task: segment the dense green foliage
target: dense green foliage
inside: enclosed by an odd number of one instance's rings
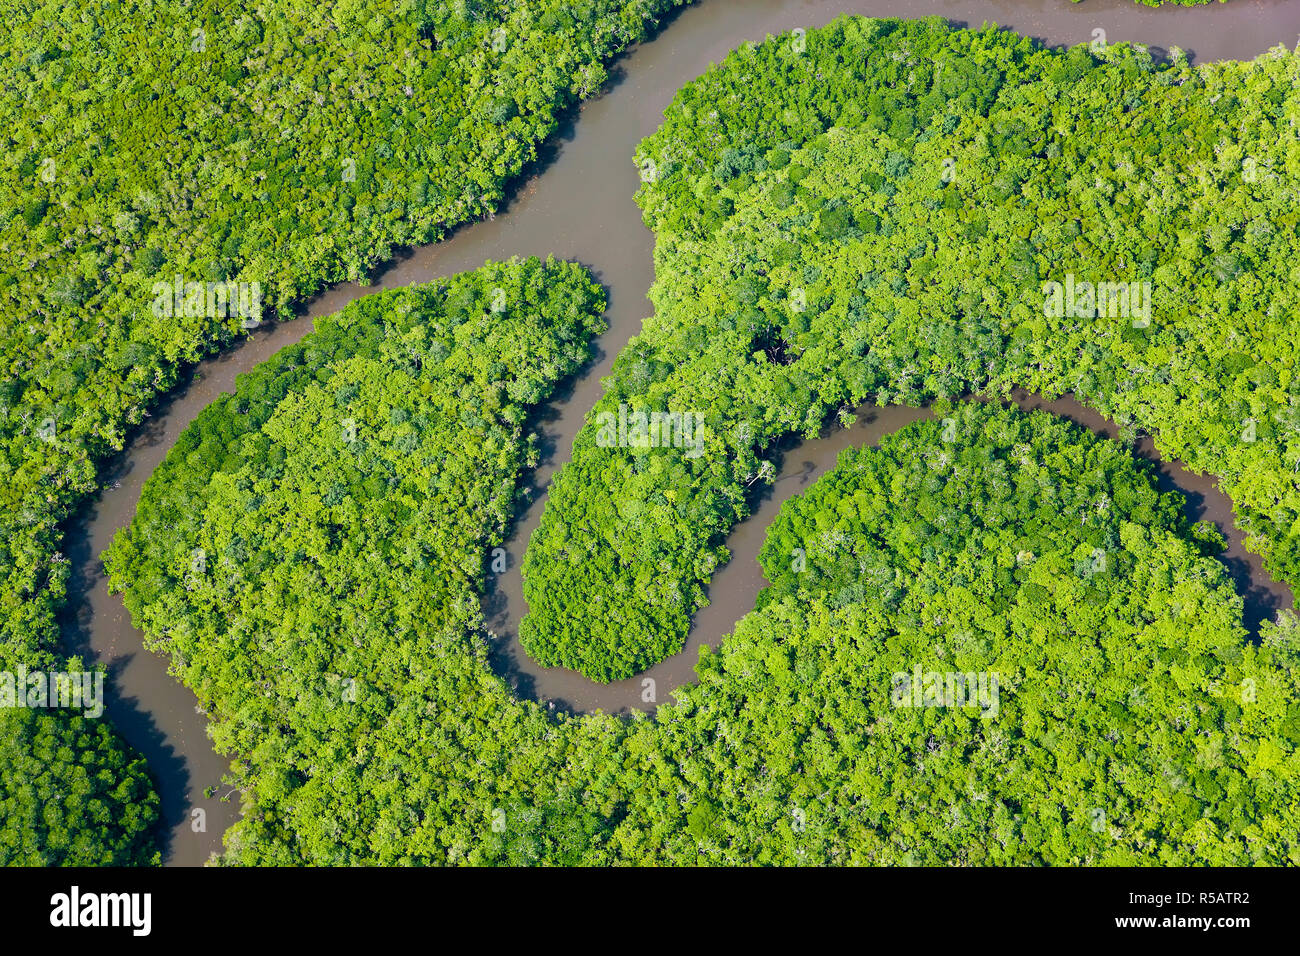
[[[168,482],[152,482],[136,523],[110,554],[110,568],[154,646],[167,647],[214,717],[217,742],[235,750],[246,815],[228,836],[228,863],[1300,863],[1295,810],[1300,711],[1295,701],[1298,627],[1267,625],[1262,647],[1245,644],[1238,599],[1223,568],[1193,536],[1177,505],[1122,448],[1057,419],[973,403],[887,439],[879,450],[854,451],[775,521],[761,559],[772,585],[719,651],[702,655],[699,680],[653,717],[550,716],[536,703],[517,700],[488,667],[477,601],[484,554],[505,528],[492,500],[520,459],[494,458],[502,469],[486,475],[470,421],[436,413],[447,397],[442,374],[411,375],[400,343],[439,315],[438,294],[417,290],[368,299],[341,314],[340,325],[368,340],[371,322],[384,326],[379,355],[359,362],[344,346],[281,356],[193,427],[208,437],[167,459]],[[891,703],[894,674],[917,668],[999,672],[1002,684],[995,716],[964,708],[898,708]],[[481,350],[470,335],[446,359],[469,371],[503,355],[515,374],[538,376],[526,355],[550,348],[535,328],[510,330]],[[169,489],[194,484],[191,474],[210,474],[201,520],[187,519]],[[452,502],[411,491],[437,474],[465,475],[477,474]],[[357,418],[363,456],[339,444],[333,424],[343,413]],[[404,450],[393,409],[425,421],[417,448]],[[193,573],[188,547],[239,549]],[[325,506],[339,470],[355,469],[348,494]],[[310,368],[287,393],[272,382]],[[410,508],[399,537],[387,516]],[[178,541],[161,531],[168,520],[182,522]],[[283,396],[259,414],[255,395]],[[381,370],[396,368],[397,386],[386,388]],[[234,452],[218,464],[223,436]]]
[[[507,183],[555,128],[557,110],[602,86],[603,61],[639,37],[674,0],[598,0],[534,3],[506,0],[304,3],[285,0],[228,16],[222,3],[99,3],[70,12],[64,3],[28,3],[4,14],[10,33],[0,69],[9,94],[0,105],[7,145],[0,160],[0,280],[5,462],[0,578],[6,640],[29,652],[51,641],[53,609],[63,592],[63,576],[51,560],[68,504],[94,485],[94,464],[144,413],[153,397],[173,383],[182,364],[240,333],[241,317],[156,316],[151,286],[161,279],[259,281],[268,313],[338,280],[360,279],[398,245],[438,239],[452,225],[495,209]],[[37,434],[53,418],[52,440]]]
[[[555,129],[559,111],[602,87],[607,60],[644,35],[677,0],[350,0],[327,4],[280,0],[243,8],[208,0],[94,0],[74,5],[50,0],[3,0],[6,41],[0,53],[0,140],[0,484],[0,668],[48,663],[59,648],[56,615],[65,597],[68,565],[60,551],[61,524],[96,483],[96,467],[195,358],[238,337],[255,316],[154,313],[155,282],[259,282],[266,317],[334,281],[361,280],[399,245],[437,240],[452,226],[496,209],[507,185]]]
[[[171,277],[263,283],[267,310],[279,309],[337,279],[361,279],[397,245],[438,238],[453,224],[490,211],[566,105],[600,88],[604,63],[680,0],[350,2],[324,7],[280,1],[229,17],[215,4],[98,2],[82,7],[23,0],[5,10],[11,41],[0,55],[8,147],[0,164],[0,276],[4,494],[0,517],[0,667],[53,662],[67,572],[58,525],[95,483],[95,469],[188,362],[240,334],[239,317],[154,314],[152,284]],[[442,437],[434,439],[384,375],[400,356],[391,341],[346,344],[325,333],[313,353],[249,379],[246,409],[214,414],[149,510],[116,559],[138,590],[135,606],[186,679],[228,710],[221,745],[246,756],[240,770],[258,809],[237,836],[273,858],[578,860],[609,840],[621,796],[591,804],[584,780],[617,734],[606,721],[579,722],[560,736],[534,707],[506,705],[500,683],[482,673],[482,650],[460,657],[478,566],[451,545],[479,555],[506,519],[526,449],[491,445],[477,458],[457,458],[448,396],[419,395]],[[1081,328],[1038,341],[1040,386],[1076,388],[1229,479],[1260,547],[1294,581],[1296,391],[1282,280],[1295,223],[1277,183],[1293,152],[1290,57],[1204,70],[1158,69],[1121,48],[1104,69],[1072,59],[1064,70],[1013,40],[976,68],[976,83],[1038,85],[1022,102],[963,101],[957,126],[931,135],[935,144],[962,144],[985,182],[962,199],[993,210],[1021,196],[1059,201],[1083,261],[1096,265],[1097,242],[1153,200],[1119,181],[1153,129],[1203,163],[1182,179],[1171,156],[1157,179],[1167,192],[1148,220],[1205,239],[1185,256],[1208,266],[1229,292],[1206,296],[1186,274],[1156,294],[1181,302],[1183,326],[1157,346],[1184,364],[1159,369]],[[746,511],[741,488],[759,474],[756,456],[774,435],[810,424],[842,399],[821,397],[680,469],[661,456],[638,463],[639,475],[590,525],[549,526],[540,548],[548,562],[563,550],[584,580],[555,580],[528,637],[536,654],[611,678],[660,656],[678,643],[718,556],[717,536]],[[672,197],[681,215],[703,212],[700,257],[723,257],[693,282],[740,281],[735,302],[767,311],[762,270],[727,270],[746,241],[734,214],[782,181],[824,245],[876,228],[914,246],[893,260],[893,283],[938,222],[916,214],[932,197],[892,157],[922,159],[930,90],[897,90],[892,79],[872,82],[889,130],[846,124],[901,198],[891,211],[838,194],[830,177],[792,178],[823,160],[821,130],[797,124],[774,139],[732,78],[713,89],[737,138],[730,150],[679,117],[667,128],[685,150],[647,193],[686,169],[704,209]],[[105,726],[62,714],[0,714],[0,862],[139,862],[153,859],[157,804],[143,766]],[[407,855],[400,838],[430,794],[460,787],[461,777],[426,776],[379,814],[392,829],[367,841],[367,823],[315,820],[314,806],[355,814],[356,793],[400,790],[392,762],[362,785],[321,783],[317,768],[391,718],[392,754],[440,753],[445,741],[416,743],[425,716],[384,708],[401,694],[432,700],[428,675],[400,671],[452,634],[456,648],[440,691],[477,687],[516,724],[499,739],[519,745],[518,774],[548,773],[553,789],[535,805],[501,797],[512,826],[477,842],[437,823]],[[1044,169],[992,169],[1015,152],[1004,135],[1078,79],[1079,94],[1051,123],[1079,124],[1088,105],[1124,103],[1118,162],[1083,151],[1070,175],[1096,177],[1106,198],[1080,210]],[[302,676],[324,659],[353,665],[338,630],[373,633],[394,641],[373,705],[338,734]],[[325,422],[328,395],[305,389],[325,365],[367,414],[393,414],[379,434],[399,452],[326,462],[294,416]],[[502,441],[582,349],[572,328],[543,348],[526,384],[500,391],[459,425]],[[254,572],[277,587],[278,639],[237,575],[187,596],[197,566],[234,567],[255,551]],[[410,487],[468,501],[455,535],[439,510],[428,538],[408,544],[406,522],[419,511]],[[619,366],[624,398],[643,401],[642,379],[679,360],[649,337]],[[294,486],[263,494],[286,460],[312,465],[325,483],[296,488],[322,510],[293,525]],[[794,112],[849,103],[834,82],[829,99],[798,71],[762,94],[790,98]],[[1042,258],[1041,237],[1008,210],[985,224],[990,245],[1017,235]],[[253,645],[285,659],[279,696],[246,672]],[[774,323],[747,342],[778,365],[792,356],[790,329]],[[620,522],[618,569],[587,561],[591,540]],[[333,622],[300,657],[282,628],[318,619]],[[1174,406],[1189,395],[1221,404],[1223,422],[1198,423]],[[1031,352],[1002,316],[1002,334],[981,339],[972,362],[1009,345]],[[421,486],[406,452],[460,466]],[[337,594],[301,596],[324,582],[356,590],[357,614],[336,607]],[[688,828],[698,836],[713,831],[716,807],[696,801]],[[274,549],[251,515],[310,547]],[[951,395],[890,371],[888,391]],[[1226,174],[1245,154],[1261,171],[1244,190]],[[1129,396],[1109,378],[1119,369],[1155,378]],[[1254,448],[1231,447],[1222,425],[1251,424]],[[1010,363],[1002,376],[955,375],[964,386],[1019,381]],[[451,695],[445,733],[484,744],[461,725]],[[584,612],[581,592],[600,595],[614,582],[613,603]],[[221,632],[229,657],[207,656],[202,636]],[[718,365],[687,372],[730,381],[725,346]],[[765,178],[774,144],[793,168]],[[410,630],[419,614],[440,623],[439,638]],[[970,264],[921,260],[915,277]],[[458,370],[478,389],[501,369]],[[407,357],[423,350],[422,325],[393,324],[413,334]],[[357,570],[394,561],[401,567],[384,580]],[[283,729],[272,726],[287,698],[301,701]],[[620,587],[643,589],[653,609],[646,615]],[[1232,322],[1250,331],[1245,344],[1220,341]],[[346,828],[349,844],[330,852],[330,826]],[[773,376],[779,394],[797,395],[801,381]],[[993,146],[972,133],[979,121],[995,125]],[[1194,93],[1227,105],[1187,110]],[[967,277],[1006,295],[996,275]],[[196,540],[187,556],[162,542]],[[1109,143],[1112,128],[1079,126]],[[703,529],[684,533],[672,522],[684,517]],[[259,433],[236,452],[228,438]],[[286,836],[313,831],[305,850]],[[257,509],[281,507],[279,525]],[[541,760],[535,735],[552,739]]]
[[[58,712],[0,709],[0,866],[15,865],[129,865],[157,863],[156,826],[159,816],[159,801],[142,758],[129,752],[105,721]]]
[[[682,91],[636,157],[647,180],[638,197],[656,237],[655,313],[619,358],[594,416],[619,409],[695,411],[710,425],[705,454],[691,459],[675,449],[602,447],[595,416],[578,436],[572,462],[559,472],[525,560],[525,647],[542,664],[562,664],[601,680],[626,677],[680,649],[728,530],[748,511],[748,491],[772,476],[773,444],[790,433],[809,435],[862,402],[907,403],[1020,386],[1049,395],[1070,392],[1124,426],[1126,437],[1150,431],[1162,453],[1219,476],[1249,537],[1275,575],[1300,583],[1300,399],[1295,182],[1300,58],[1280,48],[1252,62],[1188,66],[1182,57],[1157,65],[1143,48],[1049,50],[1004,30],[954,30],[943,22],[842,19],[822,30],[745,46]],[[1044,288],[1071,278],[1149,288],[1150,318],[1049,315]]]
[[[1300,861],[1295,823],[1300,709],[1296,699],[1300,628],[1267,626],[1264,647],[1245,645],[1240,603],[1223,568],[1188,538],[1175,496],[1159,496],[1147,464],[1137,465],[1120,447],[1053,418],[968,402],[944,420],[918,423],[868,450],[851,450],[806,494],[785,503],[760,556],[771,585],[722,650],[701,661],[701,681],[663,721],[664,779],[713,803],[701,848],[708,859],[880,863],[1235,863]],[[916,671],[997,673],[996,708],[895,706],[893,681]]]
[[[113,587],[126,587],[126,603],[151,648],[166,651],[209,715],[216,748],[235,755],[248,810],[233,839],[263,842],[320,862],[413,859],[429,854],[428,836],[412,835],[431,793],[454,807],[462,767],[441,760],[438,751],[469,735],[485,762],[493,751],[512,752],[510,730],[490,739],[484,730],[509,712],[507,691],[484,665],[482,639],[469,644],[490,547],[499,544],[515,509],[517,476],[538,457],[526,411],[589,356],[589,337],[602,328],[603,293],[580,267],[521,259],[438,282],[367,297],[320,321],[316,331],[239,380],[237,390],[203,411],[146,483],[136,519],[115,541],[105,558]],[[544,718],[536,714],[518,731],[544,737]],[[491,784],[509,794],[519,784],[504,777]],[[421,825],[437,830],[436,815]]]

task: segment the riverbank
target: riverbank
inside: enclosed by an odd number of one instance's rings
[[[129,741],[145,755],[157,779],[170,834],[167,863],[199,866],[221,846],[221,835],[238,814],[238,807],[204,791],[218,784],[228,762],[213,753],[192,694],[168,675],[165,660],[144,650],[118,596],[107,594],[98,556],[134,513],[142,484],[190,421],[219,394],[233,390],[235,377],[306,334],[315,320],[364,295],[482,266],[485,259],[554,254],[589,266],[609,291],[609,331],[599,340],[597,357],[543,414],[545,460],[532,476],[533,504],[518,522],[508,548],[514,575],[497,583],[508,608],[523,547],[540,517],[550,477],[567,459],[574,435],[601,392],[600,381],[647,314],[645,294],[653,279],[653,241],[632,198],[640,182],[631,158],[638,142],[656,129],[676,90],[740,43],[796,27],[814,28],[843,13],[902,16],[939,15],[972,26],[989,20],[1054,45],[1089,42],[1101,28],[1109,41],[1142,41],[1162,50],[1179,45],[1197,61],[1251,57],[1300,34],[1300,5],[1245,0],[1199,8],[1150,9],[1122,0],[1078,4],[984,0],[806,2],[767,0],[734,5],[716,0],[682,10],[655,40],[636,48],[617,64],[607,93],[587,103],[545,151],[545,160],[496,217],[460,229],[444,242],[406,252],[370,286],[340,284],[311,301],[301,317],[255,333],[239,347],[199,365],[184,386],[159,405],[128,446],[103,472],[104,492],[69,525],[65,548],[73,569],[64,631],[69,650],[108,664],[112,680],[106,712]],[[727,541],[736,556],[710,584],[711,605],[697,616],[686,650],[631,681],[631,697],[610,684],[609,697],[596,698],[558,672],[530,675],[523,668],[528,659],[503,638],[501,668],[518,679],[520,693],[576,709],[622,710],[640,703],[642,677],[655,676],[661,702],[670,687],[690,679],[698,646],[708,636],[718,640],[749,607],[763,582],[742,557],[756,550],[780,500],[807,487],[843,447],[877,438],[925,413],[915,409],[874,409],[859,417],[860,425],[827,437],[826,451],[790,450],[775,493]],[[204,810],[204,829],[196,831],[192,810]],[[491,628],[508,634],[509,620]]]

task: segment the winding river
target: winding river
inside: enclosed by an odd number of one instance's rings
[[[974,27],[988,20],[1056,45],[1087,42],[1100,27],[1110,41],[1143,41],[1159,51],[1179,45],[1196,61],[1254,57],[1280,42],[1292,46],[1300,33],[1300,4],[1289,0],[1233,0],[1225,5],[1155,10],[1124,0],[763,0],[703,0],[671,17],[655,40],[637,47],[613,66],[607,91],[572,114],[494,219],[463,226],[445,241],[405,252],[369,287],[341,284],[313,299],[297,317],[253,334],[238,347],[200,364],[171,396],[162,400],[125,449],[103,471],[105,490],[69,523],[65,551],[73,566],[63,630],[69,651],[105,663],[112,677],[106,712],[128,741],[146,757],[157,781],[169,834],[165,854],[168,865],[200,865],[221,848],[221,836],[239,813],[238,796],[215,791],[229,763],[213,752],[194,695],[170,676],[164,658],[144,650],[119,597],[107,594],[100,554],[134,513],[143,483],[197,413],[222,393],[232,391],[236,377],[309,332],[316,316],[330,314],[363,295],[475,268],[488,259],[552,254],[587,265],[609,291],[609,330],[599,339],[597,356],[542,414],[545,459],[530,478],[535,494],[507,544],[511,567],[494,581],[484,603],[488,626],[497,636],[494,665],[523,694],[565,709],[619,712],[641,707],[642,676],[655,678],[660,702],[692,676],[700,644],[715,645],[750,608],[764,582],[755,559],[767,527],[783,500],[808,488],[845,447],[873,442],[929,412],[910,408],[863,408],[854,427],[833,429],[819,439],[787,447],[776,485],[726,541],[734,556],[709,585],[710,605],[697,615],[685,650],[632,680],[599,686],[569,671],[538,669],[517,646],[514,627],[523,609],[519,565],[524,545],[539,520],[551,474],[567,460],[573,438],[600,393],[600,381],[649,310],[645,297],[653,277],[652,240],[632,199],[639,180],[631,158],[638,142],[656,129],[676,90],[742,42],[798,27],[817,28],[844,12],[876,16],[940,16]],[[1231,504],[1209,477],[1193,475],[1176,462],[1158,463],[1161,483],[1187,493],[1191,515],[1215,520],[1232,542],[1224,559],[1246,602],[1248,626],[1294,602],[1288,589],[1271,581],[1232,527]],[[1016,396],[1024,407],[1045,407],[1113,437],[1112,423],[1066,398],[1049,404],[1034,396]],[[1137,453],[1155,457],[1148,440]]]

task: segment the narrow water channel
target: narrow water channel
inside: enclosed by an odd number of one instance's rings
[[[517,565],[498,577],[485,602],[486,624],[497,637],[495,668],[510,680],[518,693],[568,711],[626,713],[634,710],[653,711],[670,700],[672,690],[692,680],[701,645],[715,648],[753,606],[758,593],[767,583],[756,559],[768,529],[786,500],[800,494],[835,464],[844,448],[873,445],[911,423],[931,416],[929,408],[864,405],[856,410],[856,422],[849,428],[832,425],[814,440],[792,443],[783,451],[777,478],[748,519],[733,529],[725,543],[731,554],[729,562],[715,573],[708,587],[709,605],[697,613],[682,651],[633,677],[601,685],[571,670],[541,668],[517,644],[517,622],[527,610]],[[1268,576],[1260,557],[1244,548],[1242,532],[1234,526],[1232,500],[1220,490],[1213,476],[1194,474],[1179,460],[1161,460],[1150,438],[1145,436],[1133,449],[1135,455],[1153,462],[1161,491],[1179,490],[1187,501],[1185,512],[1191,521],[1211,520],[1221,529],[1229,545],[1220,556],[1244,602],[1244,625],[1255,634],[1262,620],[1275,618],[1278,609],[1293,607],[1292,590]],[[1011,401],[1025,410],[1043,409],[1114,440],[1119,426],[1068,396],[1049,401],[1042,396],[1015,391]],[[511,557],[522,556],[524,541],[515,536],[510,545]],[[654,701],[646,702],[644,679],[654,680]]]
[[[169,836],[165,859],[169,865],[200,865],[221,848],[222,835],[240,808],[204,791],[218,784],[228,763],[213,752],[193,694],[169,676],[164,658],[144,650],[119,597],[107,594],[100,554],[135,512],[142,484],[193,418],[246,371],[310,331],[315,317],[330,314],[363,295],[475,268],[488,259],[551,254],[586,264],[609,291],[609,331],[599,339],[599,355],[544,415],[545,460],[530,478],[537,494],[507,544],[512,566],[489,597],[490,625],[500,634],[499,665],[526,693],[576,709],[619,711],[642,704],[639,677],[631,695],[624,683],[597,687],[568,672],[533,669],[510,636],[520,610],[518,567],[524,543],[538,523],[551,474],[567,460],[573,438],[601,391],[599,381],[650,309],[645,297],[653,277],[652,240],[632,199],[639,182],[631,158],[638,142],[656,129],[675,92],[741,43],[797,27],[818,28],[842,13],[912,17],[938,15],[971,27],[990,21],[1056,45],[1086,42],[1101,28],[1109,41],[1143,42],[1161,51],[1179,45],[1196,61],[1254,57],[1281,42],[1292,47],[1300,34],[1300,1],[1244,0],[1193,8],[1148,9],[1126,0],[781,0],[704,0],[672,17],[656,39],[635,49],[612,67],[609,89],[571,116],[496,218],[463,227],[445,241],[406,252],[369,287],[341,283],[311,301],[300,317],[254,334],[244,344],[200,365],[134,434],[126,450],[105,468],[105,490],[70,522],[64,549],[73,566],[64,631],[69,650],[108,665],[112,677],[106,712],[130,743],[144,754],[158,783]],[[925,413],[912,408],[867,409],[855,426],[789,451],[775,491],[727,541],[736,557],[712,579],[709,607],[698,615],[686,651],[651,670],[662,702],[670,688],[690,679],[699,643],[716,643],[751,606],[763,582],[752,557],[782,499],[802,490],[833,462],[840,448],[873,441]],[[1227,556],[1251,609],[1290,603],[1290,597],[1261,574],[1258,559],[1239,549]],[[1209,516],[1227,515],[1210,479],[1179,473],[1173,464],[1167,478],[1203,501]],[[1058,405],[1057,409],[1089,425],[1087,409]],[[205,811],[204,829],[196,832],[193,809]]]

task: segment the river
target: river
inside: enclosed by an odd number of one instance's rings
[[[558,132],[494,218],[460,227],[446,241],[403,252],[370,286],[342,283],[314,298],[297,317],[253,333],[245,342],[198,366],[133,434],[127,448],[103,469],[104,490],[69,523],[64,549],[73,567],[63,631],[69,651],[108,665],[111,677],[106,712],[127,740],[145,756],[157,781],[168,835],[164,858],[169,865],[200,865],[221,848],[221,836],[238,815],[237,793],[227,802],[204,791],[218,784],[229,763],[214,753],[193,694],[168,675],[165,659],[144,649],[119,596],[107,594],[100,554],[134,515],[143,483],[188,424],[241,374],[311,331],[314,318],[333,313],[360,296],[479,267],[487,259],[551,254],[585,264],[608,290],[608,330],[598,341],[598,355],[542,414],[545,458],[530,480],[537,493],[506,545],[511,564],[487,596],[488,626],[500,636],[495,664],[522,693],[569,709],[619,712],[641,704],[641,678],[600,686],[569,672],[540,670],[519,649],[512,634],[522,606],[519,557],[541,514],[550,477],[567,459],[573,438],[601,391],[599,382],[650,309],[645,297],[653,278],[652,239],[632,198],[640,183],[631,158],[638,142],[655,130],[676,91],[743,42],[798,27],[817,28],[844,12],[876,16],[941,16],[971,27],[990,21],[1055,45],[1087,42],[1101,28],[1109,41],[1144,42],[1159,51],[1179,45],[1196,61],[1252,58],[1280,42],[1292,47],[1300,34],[1300,3],[1283,0],[1239,0],[1202,7],[1151,9],[1126,0],[824,0],[704,0],[671,16],[655,39],[637,47],[612,66],[606,91],[563,119]],[[709,585],[710,606],[698,614],[685,651],[640,675],[656,679],[660,702],[672,688],[690,679],[700,643],[716,645],[749,608],[764,583],[754,558],[780,501],[803,490],[831,464],[842,447],[872,442],[927,413],[917,408],[864,409],[856,425],[788,449],[774,490],[726,541],[734,556]],[[1188,491],[1193,512],[1216,520],[1233,541],[1226,559],[1254,620],[1292,602],[1289,590],[1270,581],[1232,529],[1230,505],[1211,479],[1162,463],[1162,481]],[[1105,433],[1107,422],[1065,399],[1051,408]],[[191,811],[202,810],[202,830]]]

